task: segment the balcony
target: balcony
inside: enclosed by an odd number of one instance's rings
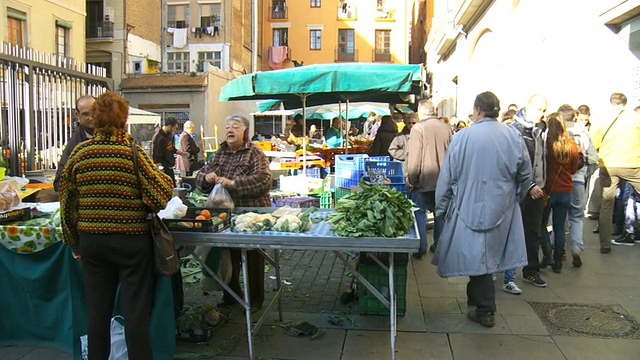
[[[353,21],[357,20],[357,7],[349,5],[344,5],[346,6],[339,6],[337,9],[337,19],[341,20],[350,21],[354,20]]]
[[[392,58],[389,49],[375,49],[373,50],[372,51],[372,58],[374,62],[390,62]]]
[[[268,19],[271,20],[284,20],[288,19],[288,10],[286,5],[282,5],[282,6],[269,7],[268,15],[269,15]]]
[[[375,18],[374,16],[375,21],[395,21],[396,19],[396,10],[395,8],[383,7],[377,7],[376,9]]]
[[[338,47],[335,51],[335,61],[338,62],[351,62],[358,61],[358,50],[356,49],[349,49],[342,47]]]
[[[86,39],[109,39],[114,37],[114,22],[110,21],[100,21],[102,22],[89,23],[86,29]]]

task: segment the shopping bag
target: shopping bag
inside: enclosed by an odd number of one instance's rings
[[[111,348],[108,360],[128,360],[128,352],[126,344],[125,332],[123,322],[124,320],[122,316],[116,316],[111,319]],[[81,355],[83,360],[88,360],[88,336],[85,334],[80,337],[81,345]]]
[[[111,319],[111,351],[108,360],[128,360],[128,353],[125,336],[125,329],[123,324],[124,318],[121,316],[116,316]]]
[[[234,202],[229,193],[222,184],[216,184],[210,193],[207,200],[204,205],[204,207],[209,208],[225,208],[234,209]]]

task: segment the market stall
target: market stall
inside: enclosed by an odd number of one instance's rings
[[[61,241],[61,229],[53,225],[48,218],[43,218],[0,225],[0,293],[0,308],[4,310],[0,322],[0,346],[18,345],[47,346],[73,354],[74,359],[81,359],[80,336],[87,333],[86,304],[84,298],[84,288],[81,262],[72,258],[70,249]],[[156,359],[172,359],[175,349],[175,326],[173,312],[173,302],[170,277],[161,276],[156,280],[150,324],[152,345]]]
[[[393,238],[375,237],[361,237],[357,238],[337,236],[332,232],[330,224],[325,220],[315,223],[311,229],[302,233],[269,231],[247,232],[236,233],[228,229],[218,233],[204,232],[173,232],[174,239],[177,244],[190,247],[197,246],[225,247],[241,249],[243,264],[242,272],[244,284],[244,300],[236,294],[234,296],[245,309],[249,355],[253,360],[253,339],[263,321],[262,317],[256,321],[254,327],[249,304],[248,271],[246,264],[246,249],[259,249],[265,252],[270,251],[275,255],[269,259],[276,265],[277,282],[276,294],[264,313],[271,309],[279,299],[280,292],[279,265],[279,252],[284,249],[328,251],[333,251],[340,260],[353,271],[354,276],[389,309],[391,359],[395,358],[396,312],[394,277],[394,253],[413,253],[418,251],[419,241],[415,219],[405,235]],[[360,251],[386,253],[389,258],[388,266],[379,261],[376,262],[388,273],[388,280],[389,298],[384,296],[364,277],[351,265],[343,255],[343,251]],[[205,267],[212,277],[229,291],[231,290],[217,276],[213,271]],[[247,210],[256,210],[260,212],[269,213],[273,212],[275,208],[260,208],[258,209],[235,209],[240,211]],[[321,209],[317,211],[320,218],[334,211],[329,209]],[[282,321],[282,314],[280,309],[280,318]]]

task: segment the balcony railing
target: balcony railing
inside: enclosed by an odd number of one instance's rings
[[[114,22],[110,21],[100,21],[102,22],[89,23],[86,29],[86,39],[92,39],[113,38],[114,34]]]
[[[357,7],[355,6],[348,5],[346,6],[339,6],[337,9],[337,18],[341,20],[357,20]]]
[[[396,8],[381,7],[376,8],[375,19],[377,21],[395,21],[396,19]]]
[[[284,20],[288,18],[288,10],[286,5],[282,5],[284,6],[269,7],[269,20]]]
[[[372,50],[372,57],[374,62],[387,62],[391,61],[391,55],[388,49],[387,50],[381,49],[376,49]]]
[[[335,61],[358,61],[358,49],[349,49],[338,47],[335,51]]]

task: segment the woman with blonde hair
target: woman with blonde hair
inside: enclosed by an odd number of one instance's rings
[[[565,221],[569,210],[573,185],[572,176],[579,167],[579,148],[567,131],[559,114],[555,112],[547,116],[547,126],[548,126],[546,143],[547,149],[547,161],[546,178],[544,193],[549,197],[542,215],[542,240],[543,258],[539,268],[543,268],[552,263],[552,271],[559,274],[562,269],[562,261],[565,243]],[[549,233],[546,227],[552,211],[552,224],[554,236],[553,253]]]
[[[82,261],[88,317],[88,359],[108,359],[110,352],[110,323],[119,282],[122,288],[120,297],[129,359],[153,359],[149,331],[153,261],[153,248],[149,230],[148,214],[164,209],[173,192],[173,180],[157,168],[141,146],[136,145],[137,165],[133,161],[132,136],[125,130],[129,107],[125,99],[112,92],[106,92],[97,99],[91,109],[91,115],[95,123],[93,138],[78,145],[71,154],[61,177],[61,199],[60,203],[61,221],[64,240],[71,249],[73,257]]]

